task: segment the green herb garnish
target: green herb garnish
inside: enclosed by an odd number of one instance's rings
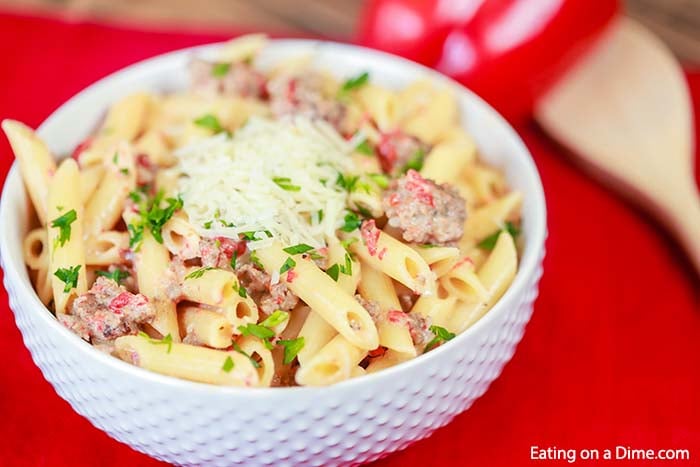
[[[293,258],[289,257],[288,257],[284,263],[280,268],[279,272],[282,274],[286,272],[296,266],[296,263]]]
[[[279,340],[278,344],[284,346],[284,351],[283,364],[290,364],[301,350],[302,350],[305,344],[305,340],[304,336],[293,339],[285,340]]]
[[[424,352],[427,352],[432,349],[439,345],[452,339],[457,335],[440,326],[433,325],[428,328],[435,336],[425,347]]]
[[[205,273],[206,272],[210,270],[215,269],[214,267],[208,267],[210,266],[206,267],[203,267],[195,270],[191,272],[184,277],[185,280],[190,279],[197,279],[202,277]]]
[[[244,326],[242,325],[238,327],[239,330],[243,336],[253,336],[258,338],[264,340],[271,338],[275,336],[275,332],[267,327],[257,324],[253,323],[249,323]]]
[[[373,156],[375,153],[373,148],[367,139],[365,138],[355,147],[355,151],[362,154],[366,155]]]
[[[147,339],[151,344],[158,345],[167,345],[167,349],[166,353],[170,353],[172,349],[173,342],[172,335],[168,334],[161,339],[152,338],[144,332],[140,331],[138,335]]]
[[[423,168],[425,157],[424,149],[420,148],[415,151],[415,152],[402,168],[401,173],[403,174],[407,172],[412,169],[418,171],[419,171]]]
[[[272,177],[272,181],[285,191],[297,192],[301,190],[300,186],[292,184],[290,178],[286,177]]]
[[[340,265],[339,268],[340,272],[346,275],[351,276],[352,274],[352,260],[350,254],[346,252],[344,258],[345,263],[344,265]]]
[[[127,226],[130,236],[130,242],[129,244],[132,249],[142,241],[144,229],[148,228],[155,240],[159,243],[163,244],[162,231],[163,226],[171,219],[175,212],[183,207],[183,202],[180,197],[163,199],[164,196],[163,191],[159,191],[152,200],[143,202],[139,209],[140,218],[133,223]],[[162,206],[164,200],[166,207]]]
[[[224,76],[229,72],[231,65],[230,63],[216,63],[212,65],[211,72],[212,76],[219,78],[220,78]]]
[[[314,249],[315,248],[307,244],[296,244],[298,245],[291,246],[283,249],[285,252],[291,255],[302,254],[310,251]]]
[[[247,291],[244,286],[239,283],[234,283],[232,287],[234,291],[236,291],[238,295],[242,298],[247,298],[247,295],[248,297]]]
[[[206,114],[194,120],[194,123],[198,126],[211,130],[215,134],[225,131],[219,121],[217,117],[212,114]]]
[[[226,358],[223,365],[222,366],[222,370],[227,373],[229,373],[234,367],[234,362],[230,355],[226,357]]]
[[[54,241],[54,250],[59,246],[62,246],[70,239],[71,233],[71,224],[77,220],[77,214],[75,210],[71,209],[51,222],[51,228],[59,228],[59,236]]]
[[[348,79],[343,83],[339,92],[339,96],[344,96],[349,92],[357,89],[361,87],[367,83],[369,79],[369,72],[364,72],[356,76]]]
[[[325,271],[327,275],[331,277],[333,280],[337,282],[338,280],[339,275],[340,271],[340,267],[338,264],[334,264],[331,266]]]
[[[264,320],[259,325],[264,326],[270,328],[274,327],[286,321],[289,317],[289,313],[285,311],[281,310],[276,310],[271,314]]]
[[[341,241],[341,245],[347,252],[351,251],[349,249],[351,245],[359,241],[358,238],[354,237],[350,237]]]
[[[72,289],[77,287],[77,284],[79,276],[79,271],[82,265],[77,265],[77,266],[65,268],[59,268],[55,271],[54,275],[65,284],[63,291],[65,293],[69,293]]]
[[[128,224],[127,227],[129,234],[129,248],[138,251],[141,241],[142,243],[143,237],[144,229],[143,225],[139,224]]]
[[[250,261],[261,270],[265,269],[255,251],[251,251],[250,256]]]
[[[339,229],[345,232],[351,232],[359,228],[362,224],[362,220],[353,212],[350,212],[344,216],[344,225]]]
[[[103,271],[96,271],[97,276],[105,277],[112,280],[118,284],[122,285],[120,284],[131,275],[128,272],[120,269],[115,269],[111,272]]]
[[[356,190],[358,181],[360,176],[345,175],[339,172],[336,181],[336,185],[344,189],[349,192],[352,192]]]
[[[386,175],[377,173],[372,173],[367,175],[379,188],[385,189],[388,188],[389,184],[389,179]]]
[[[515,225],[510,222],[506,222],[503,229],[501,229],[488,236],[479,242],[477,245],[479,248],[490,251],[494,248],[499,237],[501,232],[506,231],[515,239],[519,235],[520,231]]]
[[[250,355],[243,351],[239,345],[234,341],[232,344],[234,351],[235,351],[243,355],[248,358],[253,367],[257,369],[261,366],[259,362],[258,362]]]

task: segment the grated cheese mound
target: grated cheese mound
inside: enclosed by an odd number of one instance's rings
[[[248,247],[253,250],[266,246],[276,239],[287,245],[306,243],[316,248],[323,247],[327,236],[334,236],[336,229],[342,226],[346,211],[347,193],[335,183],[339,172],[345,173],[354,169],[350,154],[353,148],[328,123],[300,117],[271,120],[253,116],[233,137],[221,134],[195,142],[177,151],[179,178],[179,188],[189,219],[200,235],[209,237],[222,236],[237,239],[241,233],[256,232]]]

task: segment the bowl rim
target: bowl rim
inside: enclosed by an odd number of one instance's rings
[[[358,45],[325,40],[270,38],[269,44],[292,47],[298,45],[311,48],[321,46],[337,48],[340,53],[352,51],[375,56],[378,60],[397,63],[415,69],[431,80],[444,82],[459,93],[468,95],[496,119],[496,123],[509,131],[517,148],[525,157],[524,163],[533,186],[532,199],[533,208],[532,219],[527,220],[533,224],[531,233],[526,240],[514,280],[503,295],[489,311],[471,326],[451,340],[425,354],[382,370],[322,387],[305,386],[285,387],[248,387],[226,386],[197,382],[157,373],[128,363],[98,350],[62,325],[39,299],[31,283],[20,277],[17,269],[7,261],[2,261],[6,281],[18,286],[23,298],[30,301],[25,305],[42,311],[36,315],[54,332],[62,333],[81,352],[89,352],[88,356],[108,366],[114,373],[125,372],[146,382],[219,395],[232,395],[256,398],[274,395],[314,395],[314,393],[357,388],[366,384],[373,384],[417,366],[430,366],[432,361],[469,339],[474,339],[481,329],[505,311],[507,306],[515,306],[513,299],[525,293],[530,280],[537,275],[545,248],[547,210],[542,182],[532,155],[520,136],[505,118],[481,97],[463,85],[437,71],[405,58],[385,52]],[[119,69],[99,79],[76,93],[51,112],[37,129],[38,134],[65,107],[76,100],[128,72],[145,65],[152,61],[166,60],[172,56],[210,51],[223,45],[227,41],[219,41],[175,50],[143,59]],[[0,199],[0,219],[4,219],[7,215],[11,182],[21,177],[16,159],[7,174]],[[0,235],[0,258],[4,257],[3,251],[8,248],[6,235]],[[15,223],[3,222],[0,231],[14,227]]]

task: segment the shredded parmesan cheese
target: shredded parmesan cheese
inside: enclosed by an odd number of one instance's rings
[[[347,193],[335,184],[339,173],[352,171],[351,144],[346,141],[326,122],[297,117],[273,121],[254,116],[232,137],[222,134],[195,142],[177,151],[180,191],[189,220],[202,236],[221,236],[238,239],[240,233],[252,238],[248,247],[253,250],[266,246],[276,239],[287,245],[305,243],[317,248],[325,246],[325,237],[334,236],[336,229],[342,226],[347,202]]]

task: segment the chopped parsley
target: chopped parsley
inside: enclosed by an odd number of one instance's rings
[[[265,234],[268,238],[272,238],[272,234],[270,231],[266,230],[264,231],[250,231],[242,232],[239,234],[242,238],[243,240],[250,241],[254,241],[258,240],[257,235],[261,232]]]
[[[217,117],[212,114],[206,114],[194,120],[195,125],[211,130],[214,133],[220,133],[225,131],[219,121]]]
[[[222,370],[227,373],[229,373],[234,367],[234,362],[230,355],[228,356],[227,356],[222,366]]]
[[[242,325],[238,327],[239,330],[243,336],[251,336],[256,337],[261,340],[267,349],[272,349],[272,344],[268,341],[275,336],[275,332],[271,329],[265,326],[259,324],[249,323],[244,326]]]
[[[230,262],[230,266],[234,271],[236,268],[237,259],[238,255],[238,251],[234,251],[231,258]]]
[[[355,151],[362,154],[366,155],[373,156],[375,153],[373,148],[367,139],[365,138],[355,147]]]
[[[79,271],[82,265],[78,265],[74,267],[63,268],[59,268],[55,271],[54,275],[65,284],[63,291],[65,293],[69,293],[72,289],[76,288],[79,276]]]
[[[419,171],[423,168],[425,157],[424,149],[420,148],[416,150],[416,151],[401,169],[401,173],[405,173],[412,169],[418,171]]]
[[[140,336],[147,339],[151,344],[158,345],[167,345],[167,349],[166,353],[170,353],[172,349],[173,342],[172,335],[168,334],[161,339],[151,338],[149,335],[142,331],[137,334]]]
[[[139,213],[140,217],[132,224],[127,225],[130,236],[129,246],[133,249],[143,240],[144,229],[148,228],[155,240],[159,243],[163,244],[162,231],[163,227],[172,217],[176,211],[180,210],[183,206],[183,202],[180,197],[163,199],[164,195],[161,190],[150,200],[145,200],[139,207]],[[164,200],[166,205],[162,207]]]
[[[283,364],[290,364],[301,350],[302,350],[305,344],[305,339],[303,336],[294,339],[282,340],[278,341],[278,344],[284,347],[284,351]]]
[[[289,317],[289,313],[282,310],[276,310],[260,323],[260,325],[270,328],[274,327],[286,321]]]
[[[433,244],[419,244],[418,246],[421,248],[425,249],[429,249],[439,247],[439,245]]]
[[[386,175],[377,173],[372,173],[367,175],[379,188],[385,189],[388,188],[389,184],[389,179]]]
[[[354,192],[357,188],[357,184],[359,180],[359,176],[345,175],[339,172],[336,181],[336,185],[344,189],[348,192]]]
[[[299,244],[285,248],[282,250],[291,255],[302,254],[310,251],[314,249],[315,248],[307,244]]]
[[[510,222],[506,222],[504,228],[497,231],[480,241],[477,245],[479,248],[490,251],[495,247],[496,243],[501,232],[506,231],[515,239],[519,235],[520,231],[514,224]]]
[[[219,78],[223,77],[224,76],[229,72],[231,65],[230,63],[216,63],[212,65],[211,72],[212,76]]]
[[[142,193],[138,191],[131,191],[128,196],[133,202],[138,204],[139,203],[142,201]]]
[[[363,217],[367,218],[371,218],[373,217],[371,211],[368,210],[364,205],[356,203],[355,208]]]
[[[128,224],[127,227],[129,234],[129,248],[133,250],[136,246],[138,251],[138,246],[143,239],[143,231],[144,233],[143,225],[139,224]]]
[[[357,89],[361,87],[367,83],[369,79],[369,72],[364,72],[356,76],[348,79],[343,83],[339,92],[339,96],[344,96],[349,92]]]
[[[435,336],[425,347],[424,352],[427,352],[447,341],[451,340],[457,335],[440,326],[433,325],[428,328]]]
[[[124,168],[120,169],[120,172],[124,175],[129,175],[130,172],[129,172],[128,168]]]
[[[200,278],[208,271],[214,269],[213,267],[202,267],[191,272],[184,277],[185,280],[190,279],[196,279]]]
[[[247,358],[248,358],[253,367],[257,369],[261,367],[260,363],[255,360],[252,356],[243,351],[239,345],[234,341],[232,344],[234,351],[235,351],[243,355]]]
[[[328,276],[330,276],[333,280],[337,282],[338,280],[340,270],[340,266],[338,264],[334,264],[331,266],[325,271]]]
[[[345,263],[344,265],[340,265],[339,268],[340,272],[346,275],[351,276],[352,276],[352,259],[349,253],[346,252],[344,258]]]
[[[290,257],[288,257],[284,263],[280,268],[279,272],[282,274],[288,271],[296,266],[296,263],[294,259]]]
[[[236,291],[238,295],[242,298],[247,298],[247,291],[244,286],[243,286],[239,283],[234,283],[232,287],[234,291]]]
[[[72,209],[62,215],[51,221],[51,228],[59,228],[59,236],[54,241],[54,249],[60,246],[62,247],[70,238],[71,234],[71,224],[77,220],[77,215],[76,210]]]
[[[345,232],[351,232],[357,229],[361,226],[362,222],[358,215],[352,212],[350,212],[344,216],[344,225],[339,229]]]
[[[205,222],[203,225],[204,228],[208,230],[211,229],[213,221],[212,220]]]
[[[105,277],[112,280],[118,284],[122,285],[120,284],[131,275],[128,272],[121,269],[116,269],[110,272],[104,271],[96,271],[97,276]]]
[[[322,209],[318,211],[318,223],[321,223],[323,221],[324,217],[324,213],[323,209]]]
[[[264,267],[260,261],[255,251],[251,251],[250,256],[250,262],[252,263],[259,268],[259,269],[264,271]]]
[[[272,181],[285,191],[297,192],[301,190],[300,186],[292,184],[290,178],[286,177],[272,177]]]
[[[354,237],[350,237],[341,241],[341,244],[345,250],[349,252],[349,249],[351,245],[359,241],[358,238]]]

